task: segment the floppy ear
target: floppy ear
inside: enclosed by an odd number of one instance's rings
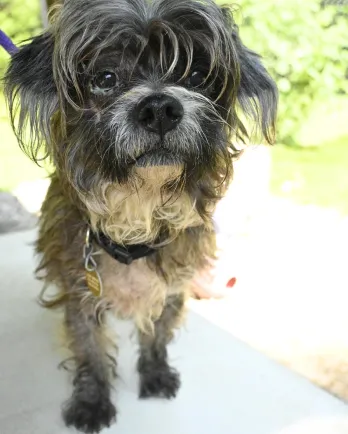
[[[235,42],[240,63],[241,77],[240,86],[238,94],[238,100],[245,114],[253,119],[257,124],[268,143],[272,144],[275,140],[275,127],[277,114],[278,98],[278,91],[275,83],[261,62],[260,56],[243,45],[237,33],[234,36]]]
[[[54,44],[52,36],[48,33],[34,38],[30,43],[21,47],[19,51],[13,55],[5,77],[5,93],[9,108],[12,125],[21,147],[31,159],[37,162],[49,154],[51,118],[58,108],[58,99],[53,74],[52,61]],[[38,155],[42,144],[45,148],[46,154]]]
[[[238,100],[244,113],[257,124],[268,143],[273,143],[275,139],[275,126],[277,114],[278,98],[278,91],[275,83],[261,62],[261,57],[244,45],[240,38],[238,28],[234,21],[230,8],[222,8],[223,14],[232,30],[232,36],[240,67],[240,85],[238,93]]]

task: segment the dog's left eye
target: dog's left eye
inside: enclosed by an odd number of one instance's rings
[[[115,73],[113,72],[108,71],[105,71],[98,73],[94,78],[92,82],[93,87],[98,89],[105,90],[109,90],[113,88],[117,85],[117,77]]]
[[[198,87],[202,86],[206,78],[205,74],[203,72],[199,71],[194,71],[188,78],[187,82],[190,87]]]

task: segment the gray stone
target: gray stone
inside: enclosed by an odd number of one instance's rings
[[[21,204],[16,197],[9,193],[0,191],[0,234],[30,229],[36,226],[37,221],[37,217],[26,210]]]

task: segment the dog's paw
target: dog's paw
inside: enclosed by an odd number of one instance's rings
[[[110,399],[104,397],[98,401],[94,402],[88,402],[80,400],[73,396],[65,405],[63,409],[63,418],[67,426],[72,426],[82,432],[89,434],[99,433],[103,428],[108,427],[116,421],[116,410]]]
[[[167,365],[159,367],[153,367],[153,369],[144,371],[140,375],[140,391],[139,398],[144,399],[151,397],[156,397],[170,399],[175,398],[179,389],[181,384],[180,379],[180,374],[176,370],[172,368]]]

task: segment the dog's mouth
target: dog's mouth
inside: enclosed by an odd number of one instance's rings
[[[136,163],[134,164],[138,167],[161,166],[176,165],[182,163],[180,156],[163,147],[158,147],[160,148],[153,149],[140,155],[140,156],[136,158]]]

